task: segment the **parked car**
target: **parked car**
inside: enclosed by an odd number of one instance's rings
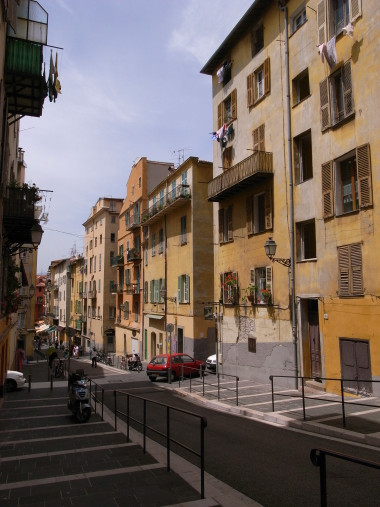
[[[24,387],[26,380],[23,374],[23,373],[16,371],[9,370],[7,371],[6,382],[6,389],[9,391],[14,391],[18,388],[20,388]]]
[[[172,354],[161,354],[153,357],[147,366],[147,374],[150,380],[153,382],[159,377],[164,377],[169,378],[169,370],[171,365],[172,375],[172,381],[183,374],[185,376],[194,376],[198,374],[200,370],[204,371],[206,367],[205,361],[196,360],[187,354],[179,353],[174,353]]]
[[[206,367],[210,370],[215,372],[216,370],[216,354],[209,356],[206,360]]]

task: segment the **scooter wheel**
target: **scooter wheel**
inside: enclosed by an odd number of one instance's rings
[[[77,410],[76,415],[76,419],[79,423],[83,423],[88,421],[90,417],[91,413],[91,409],[90,408],[86,408],[81,411],[79,410]]]

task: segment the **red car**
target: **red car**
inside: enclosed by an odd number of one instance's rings
[[[187,354],[179,353],[175,353],[173,354],[161,354],[154,357],[151,360],[148,364],[146,369],[149,379],[153,382],[159,377],[164,377],[169,378],[169,370],[171,365],[172,375],[172,381],[183,374],[185,376],[196,376],[200,370],[204,371],[206,367],[205,362],[196,360]]]

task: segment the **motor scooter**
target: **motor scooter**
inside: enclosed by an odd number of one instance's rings
[[[73,416],[80,424],[88,421],[91,415],[90,394],[87,385],[87,381],[84,376],[83,371],[77,370],[77,372],[70,375],[69,378],[69,392],[68,407],[71,411]]]
[[[128,361],[128,369],[131,371],[137,371],[139,372],[143,370],[143,367],[140,358],[137,356],[133,357],[135,358],[129,358]]]

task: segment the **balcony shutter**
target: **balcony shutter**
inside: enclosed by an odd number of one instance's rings
[[[177,280],[178,288],[178,302],[183,302],[182,297],[182,276],[178,276]]]
[[[190,301],[190,284],[189,275],[185,275],[184,300],[187,303],[191,302]]]
[[[254,102],[254,74],[252,73],[247,76],[247,107],[249,107],[253,106]]]
[[[232,206],[229,206],[227,210],[227,229],[228,241],[232,241],[233,239],[233,233],[232,214]]]
[[[351,66],[351,62],[349,61],[344,64],[343,73],[343,86],[344,106],[343,104],[344,110],[344,116],[346,117],[354,112],[353,98],[352,93],[352,85]]]
[[[253,132],[253,150],[259,150],[259,130],[257,127]]]
[[[362,259],[361,244],[359,243],[349,245],[350,251],[351,275],[351,291],[353,295],[359,295],[363,294],[363,288],[362,265]]]
[[[150,302],[153,303],[154,301],[154,280],[151,280],[150,283]]]
[[[321,130],[323,131],[327,129],[330,125],[330,111],[329,88],[329,83],[327,78],[320,83],[320,100],[321,122]]]
[[[333,191],[333,161],[329,161],[329,162],[322,164],[322,192],[323,218],[327,218],[332,217],[334,212]]]
[[[350,287],[349,280],[349,247],[347,244],[346,246],[338,247],[338,254],[339,276],[339,296],[349,296],[350,294],[349,285]]]
[[[272,197],[271,188],[267,188],[265,192],[265,226],[266,230],[271,229],[272,229],[273,225],[272,224]]]
[[[370,153],[370,148],[369,144],[360,146],[356,150],[356,156],[358,177],[359,191],[359,204],[360,208],[364,208],[372,205],[372,180],[371,176]]]
[[[253,196],[249,196],[246,200],[246,216],[247,234],[252,234],[253,232]]]
[[[223,123],[223,102],[222,102],[218,104],[218,112],[217,125],[217,129],[218,131],[221,127]]]
[[[269,93],[270,91],[271,84],[270,81],[270,58],[267,58],[264,62],[264,93],[265,95]]]
[[[361,11],[361,0],[349,0],[349,9],[351,18],[350,19],[351,23],[353,23],[357,18],[361,16],[362,12]]]
[[[231,119],[233,120],[237,118],[237,91],[238,90],[234,89],[231,94]]]
[[[222,243],[224,240],[224,209],[222,208],[218,210],[219,228],[219,243]]]
[[[272,274],[272,266],[268,266],[265,268],[266,272],[266,289],[268,289],[272,294],[272,304],[273,302],[273,293]]]
[[[326,18],[326,5],[325,0],[323,0],[318,3],[317,8],[317,19],[318,41],[318,45],[325,43],[327,39],[326,34],[327,29]]]

